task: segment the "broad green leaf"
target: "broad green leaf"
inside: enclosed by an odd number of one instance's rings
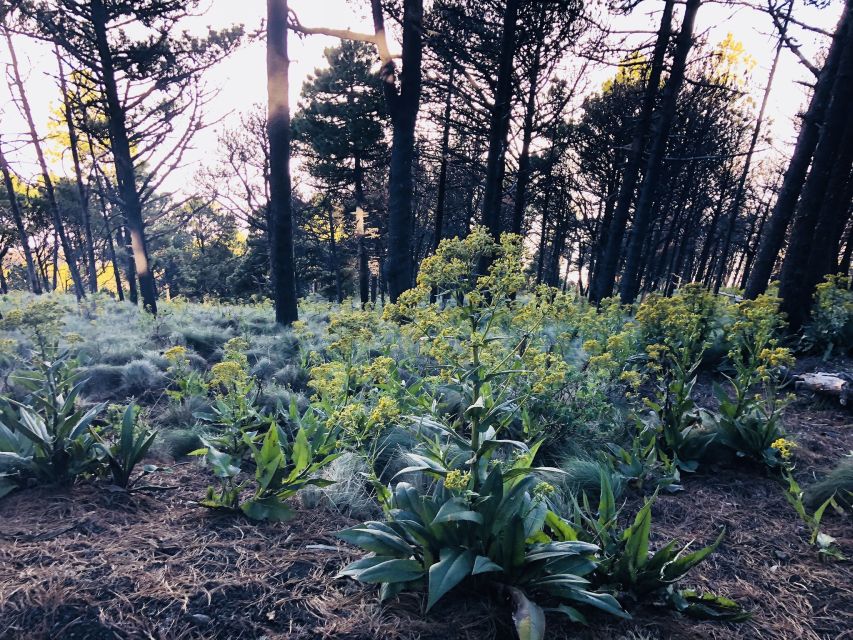
[[[483,520],[482,515],[474,511],[471,511],[465,503],[458,498],[452,498],[443,504],[432,521],[432,525],[450,522],[463,521],[467,521],[482,524]]]
[[[444,548],[440,551],[440,561],[429,568],[429,596],[426,610],[428,611],[448,592],[470,575],[474,567],[475,555],[473,551],[469,550]]]
[[[482,573],[499,572],[503,572],[503,568],[487,557],[478,555],[475,559],[473,568],[471,572],[472,575],[477,575]]]

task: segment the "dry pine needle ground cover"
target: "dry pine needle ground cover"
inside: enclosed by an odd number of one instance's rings
[[[462,593],[447,599],[427,617],[420,615],[421,600],[411,593],[381,606],[375,590],[334,575],[354,554],[332,534],[353,522],[327,511],[303,509],[287,524],[261,524],[214,514],[195,505],[207,482],[206,473],[193,462],[178,464],[154,481],[172,488],[155,494],[130,496],[83,484],[66,493],[37,489],[18,492],[0,502],[0,640],[35,638],[103,639],[114,638],[310,638],[387,639],[513,638],[504,603]],[[549,638],[650,640],[659,638],[833,640],[853,639],[853,568],[850,563],[821,563],[777,482],[756,472],[714,469],[687,479],[684,493],[662,496],[654,507],[654,536],[708,543],[723,524],[729,532],[720,550],[688,576],[684,584],[735,598],[755,613],[751,621],[739,624],[696,622],[665,611],[636,609],[630,623],[595,616],[589,628],[562,626],[555,617],[549,621]],[[801,400],[789,409],[786,428],[799,439],[798,470],[801,477],[822,472],[853,447],[850,413]],[[850,522],[834,514],[825,520],[824,530],[836,537],[845,556],[853,556]]]

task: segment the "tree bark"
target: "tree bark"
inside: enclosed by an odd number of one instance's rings
[[[537,37],[533,58],[528,76],[528,93],[526,98],[523,125],[523,134],[522,146],[519,161],[512,224],[512,233],[521,234],[523,225],[527,191],[531,176],[530,148],[533,136],[533,128],[536,109],[536,100],[541,62],[541,53],[543,45],[543,37]],[[545,4],[540,5],[540,28],[544,20]]]
[[[101,70],[101,75],[107,108],[107,117],[113,157],[115,165],[120,199],[130,237],[135,275],[137,279],[144,309],[152,314],[157,315],[157,297],[154,277],[150,265],[141,203],[137,189],[135,168],[133,163],[126,125],[126,114],[120,101],[109,42],[106,29],[106,10],[102,0],[90,0],[90,7],[92,23]]]
[[[853,0],[847,0],[824,65],[816,84],[809,107],[804,116],[795,147],[773,209],[766,222],[761,242],[751,270],[744,296],[753,299],[766,291],[774,265],[784,244],[786,232],[794,214],[819,137],[839,62],[844,47],[845,37],[851,21],[851,6]]]
[[[600,252],[601,257],[595,271],[595,277],[589,288],[591,301],[597,303],[612,294],[621,255],[624,236],[627,226],[629,212],[636,188],[660,84],[666,52],[671,36],[671,25],[674,0],[666,0],[653,54],[648,81],[628,156],[628,160],[621,181],[616,205],[608,229],[602,231],[606,238],[606,243]]]
[[[414,189],[413,172],[416,121],[421,97],[422,73],[421,63],[423,51],[422,35],[423,27],[423,0],[403,0],[402,64],[399,92],[395,88],[393,81],[394,68],[393,59],[387,58],[383,65],[382,79],[393,127],[389,178],[387,286],[391,302],[395,303],[400,294],[411,288],[414,268],[412,254],[413,202]],[[375,31],[384,34],[384,21],[380,0],[371,0]]]
[[[814,154],[811,167],[803,187],[782,269],[780,284],[781,309],[787,314],[789,327],[793,331],[799,330],[808,318],[813,288],[809,276],[809,256],[814,247],[815,230],[820,218],[822,207],[827,198],[833,170],[843,160],[844,152],[841,146],[847,121],[851,119],[850,106],[853,101],[853,25],[848,25],[843,34],[844,44],[831,96]]]
[[[516,47],[516,35],[518,15],[521,0],[507,0],[503,16],[503,24],[496,91],[490,117],[489,142],[482,212],[483,222],[495,239],[499,239],[502,229],[501,211],[503,189],[502,180],[504,159],[511,113],[513,61]]]
[[[287,326],[298,319],[297,299],[294,268],[294,258],[290,163],[291,142],[289,100],[289,63],[287,45],[288,0],[267,0],[267,70],[268,112],[267,125],[269,141],[270,171],[270,237],[271,251],[270,260],[276,322]]]
[[[687,0],[682,25],[676,40],[676,47],[671,72],[663,92],[662,101],[654,128],[654,133],[636,206],[629,240],[625,266],[620,284],[620,297],[623,304],[633,303],[639,287],[639,269],[642,256],[643,241],[650,223],[654,192],[657,186],[671,126],[676,111],[677,99],[683,83],[688,55],[693,43],[693,29],[696,15],[702,0]]]

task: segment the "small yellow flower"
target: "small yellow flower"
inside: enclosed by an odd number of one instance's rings
[[[459,491],[467,488],[471,476],[469,472],[464,472],[457,470],[451,470],[444,479],[444,485],[446,489]]]
[[[788,460],[792,455],[792,451],[797,445],[792,441],[780,437],[771,444],[771,448],[776,449],[784,460]]]

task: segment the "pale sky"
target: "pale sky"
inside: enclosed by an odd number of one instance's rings
[[[186,155],[186,166],[166,183],[168,189],[181,191],[199,167],[216,155],[217,130],[235,123],[240,113],[266,100],[266,80],[264,42],[256,42],[243,46],[232,56],[206,74],[207,85],[219,89],[219,94],[208,107],[207,121],[223,120],[219,126],[202,131],[195,138],[191,152]],[[697,32],[706,34],[709,44],[719,43],[730,31],[758,62],[750,91],[759,103],[775,45],[772,23],[766,15],[744,8],[707,3],[700,8],[697,20]],[[814,80],[791,52],[784,50],[768,108],[775,149],[785,151],[795,135],[795,116],[804,104],[806,91],[801,82]],[[26,85],[39,132],[45,132],[51,108],[56,108],[59,96],[52,76],[55,72],[55,61],[49,48],[17,36],[16,48],[27,78]],[[371,29],[368,0],[290,0],[290,7],[307,27],[318,25],[367,31]],[[191,29],[218,28],[242,22],[249,32],[256,30],[265,16],[266,0],[207,0],[206,11],[187,26]],[[290,75],[291,104],[295,107],[303,81],[315,68],[324,64],[323,49],[336,44],[336,39],[320,36],[299,37],[291,33],[289,43],[291,60]],[[0,82],[0,129],[6,148],[25,131],[25,124],[10,98],[5,82]],[[793,12],[797,19],[828,31],[833,30],[841,10],[841,2],[835,0],[824,10],[806,6],[799,0]],[[651,3],[647,0],[631,16],[610,22],[618,29],[654,29],[656,16],[645,13],[660,8],[660,2]],[[829,39],[797,27],[793,32],[805,53],[814,62]],[[17,153],[9,153],[10,163],[26,175],[27,165],[34,174],[36,169],[29,151],[25,149]],[[603,81],[613,74],[613,69],[602,68],[591,72],[590,87],[597,90]],[[0,46],[0,63],[5,67],[9,59],[5,46]]]

